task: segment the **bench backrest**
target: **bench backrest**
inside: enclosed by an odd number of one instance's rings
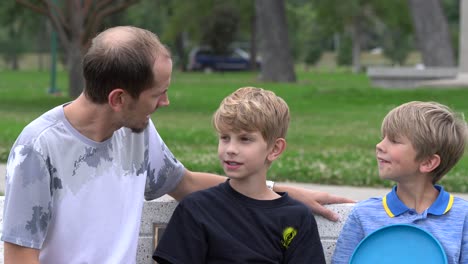
[[[137,264],[155,264],[151,257],[158,239],[168,222],[177,204],[177,202],[167,195],[155,200],[146,202],[145,201],[143,210],[139,238],[137,257]],[[316,216],[316,218],[327,262],[329,263],[334,250],[339,233],[353,205],[354,204],[336,204],[326,206],[340,215],[340,221],[336,222],[331,222],[320,216]],[[4,196],[0,196],[0,233],[2,232],[3,220],[3,216]],[[3,242],[0,242],[0,264],[4,264],[3,257]]]

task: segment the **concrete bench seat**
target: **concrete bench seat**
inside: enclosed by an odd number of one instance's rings
[[[164,196],[160,198],[152,201],[145,202],[144,205],[141,223],[137,256],[137,264],[155,264],[151,257],[159,236],[168,222],[177,204],[175,200],[168,196]],[[328,205],[326,206],[340,215],[341,220],[337,222],[331,222],[320,216],[316,216],[320,235],[324,250],[327,263],[329,263],[340,231],[349,213],[353,206],[353,204],[338,204],[334,205]],[[0,196],[0,232],[2,232],[3,220],[3,216],[4,196]],[[0,264],[4,264],[3,257],[3,241],[0,244]]]
[[[422,69],[411,67],[369,67],[367,70],[367,75],[371,81],[372,85],[376,87],[387,88],[412,88],[419,87],[430,81],[450,79],[456,78],[458,72],[458,68],[448,67],[430,67]]]
[[[156,200],[144,203],[143,214],[141,225],[138,250],[137,259],[137,264],[154,264],[151,257],[157,241],[158,233],[165,227],[169,220],[171,215],[177,204],[177,202],[168,196],[164,196]],[[354,204],[336,204],[325,206],[340,215],[340,221],[336,222],[329,221],[320,216],[316,216],[319,231],[327,263],[330,263],[331,257],[335,248],[336,241],[346,219]]]

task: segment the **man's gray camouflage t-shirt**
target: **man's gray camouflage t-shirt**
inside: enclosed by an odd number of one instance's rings
[[[32,122],[25,128],[14,144],[7,163],[6,189],[2,240],[8,242],[31,248],[41,249],[40,254],[41,263],[134,263],[143,201],[143,194],[147,200],[157,198],[173,190],[181,179],[185,170],[182,164],[176,160],[159,135],[151,121],[146,129],[141,133],[133,133],[130,129],[122,128],[114,132],[111,138],[103,142],[95,142],[85,137],[75,130],[65,118],[62,106],[58,106]]]

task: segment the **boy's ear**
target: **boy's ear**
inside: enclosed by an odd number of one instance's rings
[[[284,138],[278,138],[277,140],[276,138],[274,145],[273,143],[272,149],[267,157],[267,160],[271,162],[277,159],[282,153],[285,150],[286,146],[286,142]]]
[[[436,154],[433,154],[422,162],[420,165],[420,171],[423,173],[430,173],[440,165],[440,156]]]

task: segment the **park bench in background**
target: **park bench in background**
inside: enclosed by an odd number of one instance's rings
[[[431,81],[448,80],[456,78],[458,73],[458,68],[448,67],[430,67],[426,68],[408,67],[369,67],[367,70],[367,74],[373,86],[383,88],[413,88],[425,86],[431,86]]]

